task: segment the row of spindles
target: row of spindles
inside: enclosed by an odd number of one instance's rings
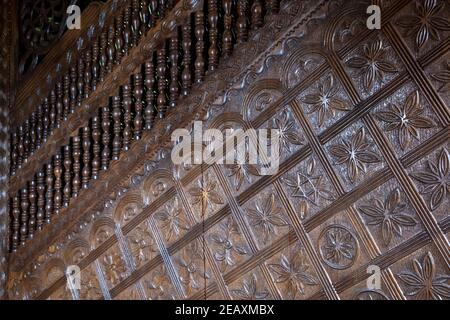
[[[73,113],[80,107],[84,100],[88,97],[113,69],[115,65],[119,64],[124,56],[128,55],[131,48],[137,46],[141,36],[147,32],[164,13],[173,6],[173,1],[167,0],[131,0],[117,15],[110,24],[99,31],[99,35],[91,39],[89,48],[84,49],[75,63],[71,63],[71,67],[59,78],[54,87],[44,99],[42,103],[22,125],[18,126],[11,136],[11,151],[10,172],[13,176],[27,159],[42,145],[47,141],[54,129],[58,128]]]
[[[203,11],[198,11],[153,53],[137,72],[118,88],[115,95],[110,97],[108,105],[101,106],[86,126],[80,128],[67,145],[62,146],[57,152],[11,200],[11,250],[14,251],[49,223],[78,197],[83,189],[88,189],[93,181],[98,179],[103,171],[107,171],[112,161],[120,159],[121,154],[132,148],[133,142],[142,138],[154,125],[158,118],[164,118],[169,109],[175,108],[180,97],[186,96],[194,83],[201,83],[207,73],[216,70],[222,58],[231,55],[234,44],[248,40],[249,30],[255,24],[260,26],[263,21],[262,12],[272,13],[277,11],[279,1],[266,1],[273,6],[263,5],[265,1],[254,1],[252,6],[246,1],[209,0]],[[18,142],[18,149],[22,150],[26,139],[43,143],[44,130],[49,134],[47,127],[52,127],[62,111],[62,119],[66,106],[70,107],[72,100],[72,91],[82,92],[86,95],[96,89],[81,82],[72,82],[68,74],[69,80],[58,85],[53,96],[39,108],[42,114],[39,121],[47,125],[36,126],[36,116],[26,125],[39,127],[38,134],[25,138],[22,128],[15,137]],[[136,23],[132,25],[129,41],[133,43],[139,40],[132,38],[133,30],[142,26]],[[46,109],[58,111],[55,116],[43,116]],[[84,63],[82,68],[78,67],[73,69],[86,73],[88,63]],[[238,17],[242,16],[248,17],[245,22]],[[94,74],[90,73],[91,81],[95,79]]]

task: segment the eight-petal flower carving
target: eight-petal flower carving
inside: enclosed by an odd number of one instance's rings
[[[450,192],[450,160],[448,152],[444,147],[439,154],[437,163],[434,163],[428,160],[428,167],[430,168],[430,172],[425,171],[419,172],[414,172],[410,174],[413,178],[425,185],[426,186],[422,188],[421,193],[427,194],[429,193],[431,194],[430,201],[430,207],[432,211],[439,207]]]
[[[413,260],[413,272],[409,271],[403,272],[398,275],[402,281],[412,288],[412,291],[407,294],[409,296],[414,296],[419,300],[437,300],[450,299],[450,287],[447,283],[450,279],[450,277],[446,275],[436,275],[436,268],[434,259],[432,254],[429,251],[424,257],[421,263],[416,259]]]
[[[391,110],[376,113],[377,118],[387,123],[386,128],[387,131],[398,130],[398,138],[400,147],[404,150],[409,146],[413,138],[418,140],[420,137],[418,129],[424,129],[434,127],[434,122],[423,115],[424,110],[420,105],[419,94],[417,90],[409,95],[404,104],[400,107],[393,103]]]
[[[346,63],[349,67],[353,68],[360,69],[360,73],[363,77],[363,85],[365,90],[369,91],[372,89],[376,82],[382,82],[385,73],[395,73],[397,70],[394,65],[387,61],[385,58],[386,49],[381,40],[378,39],[370,44],[365,44],[363,48],[363,55],[350,58]]]
[[[346,111],[350,110],[349,106],[345,102],[338,98],[336,96],[339,90],[339,86],[335,85],[333,76],[329,75],[323,83],[319,83],[318,88],[318,92],[311,94],[306,95],[302,100],[305,103],[311,105],[311,107],[308,113],[312,113],[316,112],[318,117],[318,122],[320,128],[323,124],[327,117],[335,117],[335,110]]]
[[[247,214],[249,218],[251,226],[259,228],[263,233],[263,242],[266,243],[269,238],[270,234],[276,234],[275,226],[280,227],[288,225],[287,221],[281,214],[281,209],[276,205],[275,200],[275,195],[272,193],[267,199],[263,205],[258,200],[255,205],[256,210],[252,209],[247,209]]]
[[[402,226],[412,227],[417,224],[417,221],[412,217],[401,212],[406,208],[406,204],[401,202],[401,196],[399,188],[394,188],[386,199],[383,204],[379,199],[375,199],[374,205],[366,205],[360,207],[360,211],[371,218],[373,219],[366,224],[371,225],[381,225],[382,237],[385,244],[388,245],[391,241],[392,237],[394,233],[400,237],[402,236]]]
[[[290,260],[285,255],[281,255],[280,264],[272,264],[268,265],[269,269],[275,274],[275,283],[287,283],[287,294],[289,299],[295,299],[297,293],[304,295],[305,293],[305,286],[313,286],[318,284],[317,280],[309,271],[309,266],[306,260],[306,254],[303,248],[294,253]]]
[[[202,214],[204,214],[209,206],[212,210],[214,205],[219,205],[224,203],[222,198],[216,189],[217,185],[217,182],[211,180],[209,174],[205,174],[202,178],[198,180],[198,186],[190,188],[189,191],[190,194],[193,198],[193,205],[201,204]]]
[[[275,128],[277,136],[278,136],[280,145],[282,150],[286,150],[287,152],[291,152],[291,144],[296,145],[303,145],[303,139],[299,136],[294,127],[294,120],[289,120],[288,112],[285,109],[282,113],[281,119],[274,118]]]
[[[356,258],[358,250],[358,244],[355,238],[350,231],[349,231],[344,227],[340,225],[331,225],[324,230],[320,237],[320,252],[323,259],[330,267],[337,269],[345,269],[352,265]]]
[[[346,163],[347,167],[347,174],[349,179],[353,183],[359,175],[359,171],[365,172],[366,169],[365,164],[376,163],[380,162],[381,160],[379,155],[369,149],[371,145],[366,140],[366,135],[365,130],[362,126],[351,138],[349,141],[342,139],[340,144],[335,145],[330,148],[330,154],[336,158],[336,164],[341,164]]]
[[[172,202],[168,202],[165,206],[165,211],[161,212],[158,212],[155,216],[156,219],[162,222],[162,228],[165,232],[165,237],[167,241],[169,241],[177,237],[181,234],[181,230],[189,230],[189,225],[183,217],[183,209],[180,207],[179,202],[176,196]]]
[[[261,300],[266,299],[269,295],[269,293],[265,290],[259,291],[257,286],[258,282],[257,278],[255,274],[252,274],[250,278],[251,279],[244,279],[242,286],[242,289],[237,289],[231,290],[232,295],[241,300]]]
[[[324,176],[316,173],[316,164],[314,158],[310,158],[306,165],[306,170],[297,171],[295,179],[288,177],[283,177],[281,180],[288,186],[293,189],[291,196],[300,198],[300,206],[299,210],[301,219],[303,220],[308,210],[308,203],[317,206],[317,200],[322,199],[330,201],[334,199],[332,192],[327,189]]]
[[[415,15],[411,16],[409,15],[398,19],[397,24],[408,31],[406,31],[406,36],[410,36],[416,34],[415,42],[417,50],[420,50],[427,42],[431,38],[437,41],[441,40],[439,33],[441,31],[450,31],[450,20],[440,17],[439,14],[445,4],[436,0],[425,0],[421,1],[416,1],[415,11]]]

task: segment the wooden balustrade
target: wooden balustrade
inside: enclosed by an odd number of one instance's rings
[[[208,0],[202,10],[197,11],[165,39],[149,56],[143,63],[118,84],[108,103],[99,106],[95,114],[77,130],[68,143],[58,146],[55,154],[20,188],[10,196],[12,218],[11,222],[12,238],[10,250],[14,251],[34,236],[46,223],[50,223],[54,215],[64,214],[66,207],[89,186],[92,179],[98,179],[110,166],[112,161],[120,160],[121,154],[129,150],[133,141],[141,139],[145,131],[151,130],[157,118],[163,118],[170,109],[177,108],[180,98],[189,94],[192,85],[203,81],[206,72],[212,72],[218,68],[221,61],[231,54],[235,45],[248,39],[250,30],[260,27],[264,21],[264,15],[278,12],[280,1],[251,1],[239,0],[236,4],[230,0]],[[16,174],[30,155],[46,143],[51,132],[68,121],[69,114],[75,112],[89,95],[94,95],[97,87],[122,59],[128,55],[134,46],[138,46],[144,32],[154,25],[155,18],[170,8],[170,1],[135,1],[130,3],[98,37],[92,40],[93,44],[63,76],[31,117],[11,135],[11,173]]]

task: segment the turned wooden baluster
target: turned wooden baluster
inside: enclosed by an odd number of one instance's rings
[[[28,231],[28,220],[29,212],[28,189],[25,187],[21,189],[21,206],[20,237],[20,241],[21,245],[24,245],[27,239]]]
[[[99,55],[99,47],[98,43],[100,39],[101,38],[97,38],[93,41],[92,52],[92,80],[91,85],[92,91],[95,91],[97,86],[97,82],[99,78],[100,74]]]
[[[54,187],[55,190],[54,195],[54,212],[55,214],[59,214],[62,206],[62,202],[63,198],[62,193],[62,174],[63,170],[62,165],[62,156],[61,151],[59,151],[55,154],[54,159],[54,174],[55,178]]]
[[[124,10],[124,16],[123,20],[124,30],[123,34],[124,46],[124,54],[127,56],[131,47],[132,43],[131,20],[131,6],[129,3]]]
[[[82,56],[78,61],[78,68],[77,93],[77,106],[79,107],[81,106],[84,95],[84,62]]]
[[[170,84],[169,88],[170,96],[169,104],[172,108],[176,106],[176,101],[179,95],[178,72],[179,47],[178,44],[178,36],[175,36],[170,39],[170,60],[171,64],[170,69]]]
[[[145,129],[150,130],[153,126],[155,115],[155,107],[154,100],[155,96],[154,91],[155,80],[154,69],[153,59],[150,59],[145,62],[145,79],[146,95],[145,99],[146,103],[145,114]]]
[[[99,123],[100,119],[98,115],[97,115],[92,118],[92,135],[93,145],[92,152],[93,150],[92,169],[92,179],[98,179],[99,172],[101,165],[100,151],[101,151],[100,143],[101,133],[99,127]]]
[[[145,34],[149,27],[150,13],[149,14],[148,0],[141,0],[140,3],[140,7],[139,14],[141,22],[140,24],[141,28],[141,34]]]
[[[36,129],[37,131],[36,125],[37,127],[36,118],[36,114],[34,111],[31,115],[30,120],[30,154],[34,153],[37,147],[37,142]]]
[[[222,47],[224,55],[225,56],[230,56],[232,52],[233,43],[232,24],[233,20],[232,11],[232,0],[223,0],[224,24],[223,38],[222,43],[223,43]]]
[[[113,132],[114,134],[112,150],[112,159],[115,160],[119,159],[121,149],[122,145],[121,132],[121,121],[120,96],[114,96],[113,99],[113,108],[112,112],[113,124]]]
[[[248,4],[248,0],[238,0],[237,5],[237,12],[238,16],[237,21],[237,39],[239,43],[247,41],[248,37],[248,27],[247,16]]]
[[[44,222],[45,212],[45,174],[43,170],[39,170],[37,174],[37,191],[38,195],[37,202],[36,226],[37,230],[41,230],[43,226]]]
[[[208,9],[209,31],[209,46],[208,55],[209,60],[208,62],[210,72],[217,68],[219,57],[219,51],[217,43],[218,39],[218,30],[217,26],[218,22],[218,13],[217,0],[208,0]]]
[[[30,239],[34,237],[34,231],[36,227],[36,214],[37,210],[36,201],[37,194],[36,193],[36,179],[34,176],[33,178],[29,183],[29,195],[28,197],[30,206],[29,209],[28,231],[28,238]]]
[[[17,162],[17,166],[19,169],[22,165],[24,160],[24,147],[23,140],[24,138],[23,127],[21,124],[18,128],[18,148],[17,146],[18,153]]]
[[[43,112],[42,117],[43,115],[42,122],[43,126],[42,135],[42,143],[45,143],[47,140],[50,133],[50,116],[49,118],[50,112],[49,107],[48,100],[49,99],[45,98],[43,104]]]
[[[134,75],[134,88],[135,106],[134,129],[134,139],[138,141],[141,137],[142,133],[143,120],[142,115],[142,107],[143,109],[142,102],[143,89],[142,86],[142,75],[140,72]]]
[[[11,136],[11,159],[10,170],[10,174],[13,175],[16,173],[17,167],[18,150],[17,149],[18,143],[17,132],[13,132]]]
[[[159,0],[159,4],[158,9],[159,15],[160,17],[164,17],[166,12],[167,12],[168,6],[168,1],[166,0]]]
[[[150,14],[149,27],[153,27],[155,25],[158,18],[158,1],[156,0],[149,0],[148,9]]]
[[[43,111],[44,113],[43,107],[44,106],[40,105],[38,107],[36,119],[36,149],[37,149],[42,145],[43,141]]]
[[[73,161],[73,171],[72,190],[72,194],[73,198],[78,196],[81,184],[80,173],[81,165],[80,161],[81,153],[80,144],[81,146],[81,141],[79,133],[77,135],[73,137],[73,147],[72,151]]]
[[[49,135],[56,127],[57,129],[57,115],[56,96],[56,92],[53,90],[51,90],[50,93],[50,100],[49,98],[50,106],[50,111],[49,118],[50,126],[50,130]]]
[[[133,46],[137,46],[140,35],[140,31],[141,23],[140,19],[139,14],[140,5],[139,0],[133,0],[132,5],[131,29],[132,31],[132,42]]]
[[[13,218],[12,225],[12,250],[13,252],[17,250],[19,243],[20,238],[19,234],[20,224],[19,220],[20,218],[20,201],[19,196],[15,195],[12,199],[12,214]]]
[[[124,118],[123,141],[123,147],[124,151],[129,150],[132,137],[131,122],[132,121],[131,108],[132,101],[131,96],[131,88],[129,82],[122,87],[123,100]]]
[[[23,158],[25,162],[31,152],[30,151],[30,132],[29,127],[30,127],[28,118],[24,121],[23,132],[23,145],[24,153]]]
[[[75,111],[76,106],[77,102],[77,78],[76,67],[74,66],[72,66],[70,70],[70,79],[71,77],[70,86],[70,108],[69,113],[74,113]]]
[[[91,52],[88,48],[88,50],[86,50],[84,59],[85,61],[85,65],[84,84],[84,97],[87,98],[89,97],[91,90],[91,73],[92,69],[91,64],[92,60],[91,56]]]
[[[184,67],[182,73],[182,92],[181,90],[182,95],[186,96],[191,86],[191,48],[192,44],[191,37],[191,26],[190,21],[187,21],[185,25],[183,26],[182,35],[183,59],[183,63]]]
[[[56,125],[59,129],[64,118],[64,112],[63,93],[63,86],[61,81],[58,81],[56,85],[56,93],[57,97],[56,106],[56,110],[57,116]]]
[[[116,51],[115,49],[116,54],[115,55],[115,59],[114,63],[119,65],[122,58],[123,44],[123,39],[122,34],[123,24],[122,13],[121,13],[116,17],[115,24],[116,22],[115,47]]]
[[[100,68],[99,77],[101,83],[104,79],[106,75],[107,65],[108,60],[107,51],[108,46],[107,37],[107,33],[108,32],[104,31],[101,33],[100,40],[100,49],[99,64]]]
[[[195,81],[198,83],[202,82],[205,71],[204,47],[204,35],[205,31],[204,26],[204,15],[203,11],[197,11],[195,14],[195,25],[196,45],[196,49],[195,72]]]
[[[103,132],[102,137],[103,146],[101,164],[102,170],[106,170],[108,168],[110,157],[110,149],[109,145],[110,141],[110,116],[109,105],[108,105],[102,108],[102,128]]]
[[[115,63],[115,51],[116,53],[115,46],[115,33],[114,24],[109,25],[108,37],[108,41],[107,58],[108,56],[107,62],[106,69],[108,73],[112,72],[113,66],[114,61]]]
[[[263,24],[263,5],[261,0],[254,0],[253,4],[251,8],[251,12],[252,26],[253,29],[257,29],[261,27]]]
[[[82,185],[83,189],[87,189],[89,185],[89,182],[91,173],[90,162],[91,158],[90,149],[91,144],[90,137],[90,130],[89,126],[87,126],[82,128],[82,135],[83,139],[82,143],[83,151],[83,159],[82,180]]]
[[[67,120],[68,116],[70,113],[70,74],[69,72],[64,75],[63,90],[64,90],[63,101],[63,119],[66,120]]]
[[[53,187],[54,178],[53,173],[54,175],[52,162],[50,161],[46,166],[46,196],[45,217],[45,223],[50,223],[53,212]]]
[[[72,192],[72,173],[71,175],[72,169],[71,149],[70,145],[66,145],[63,149],[64,157],[64,178],[63,199],[63,204],[66,208],[69,204]]]
[[[274,14],[279,12],[280,6],[280,0],[269,0],[267,1],[268,5],[269,11]]]
[[[166,76],[166,52],[165,48],[160,48],[162,49],[157,50],[157,68],[158,82],[157,80],[158,90],[157,104],[158,116],[160,118],[164,118],[167,109],[166,90],[167,85]]]

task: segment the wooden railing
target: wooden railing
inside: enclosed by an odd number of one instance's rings
[[[134,141],[141,139],[144,131],[151,130],[156,120],[164,117],[169,108],[180,108],[180,97],[187,96],[193,83],[201,83],[206,72],[214,72],[220,62],[232,54],[234,46],[247,40],[249,31],[261,27],[265,16],[278,12],[280,1],[272,0],[237,0],[180,1],[169,11],[169,1],[144,1],[132,0],[124,9],[98,37],[56,85],[49,95],[26,122],[18,127],[12,138],[10,198],[12,216],[10,250],[15,251],[33,238],[55,215],[64,214],[65,209],[79,194],[82,189],[88,189],[91,179],[107,178],[107,173],[112,161],[117,161],[122,153],[127,152]],[[155,23],[157,17],[166,17]]]

